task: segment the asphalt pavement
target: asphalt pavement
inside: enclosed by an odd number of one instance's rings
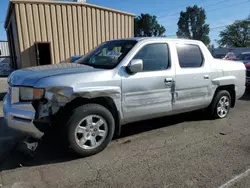
[[[236,107],[229,114],[228,118],[220,120],[210,120],[204,112],[200,111],[135,123],[124,126],[121,137],[111,142],[107,149],[96,155],[86,158],[77,158],[70,150],[66,149],[59,144],[63,138],[58,137],[55,133],[48,136],[39,146],[35,153],[30,154],[21,149],[23,145],[19,142],[15,145],[14,149],[10,151],[0,165],[0,188],[61,187],[81,188],[88,187],[148,187],[152,188],[187,187],[216,187],[221,188],[232,187],[249,188],[250,182],[250,93],[247,93],[241,100],[237,101]],[[3,127],[4,122],[0,120],[0,127]]]

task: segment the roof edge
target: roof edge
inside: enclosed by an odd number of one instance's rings
[[[13,3],[12,5],[11,1],[9,1],[9,2],[6,15],[5,18],[4,27],[6,30],[8,23],[9,19],[12,12]]]
[[[109,11],[126,15],[135,17],[137,15],[135,14],[126,12],[110,8],[104,7],[97,5],[81,2],[71,2],[55,1],[38,0],[35,1],[31,0],[10,0],[10,3],[17,4],[23,3],[38,4],[44,4],[61,5],[68,5],[83,6],[96,8],[105,10]]]

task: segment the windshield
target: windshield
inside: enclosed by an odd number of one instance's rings
[[[91,66],[96,68],[111,69],[117,66],[127,54],[134,46],[137,42],[138,41],[132,40],[120,40],[116,41],[109,41],[102,44],[78,60],[77,63]]]

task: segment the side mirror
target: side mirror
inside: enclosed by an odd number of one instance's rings
[[[129,73],[134,73],[141,72],[143,69],[143,61],[140,59],[135,59],[131,60],[131,61],[128,66],[127,69]]]

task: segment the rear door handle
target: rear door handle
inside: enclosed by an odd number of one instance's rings
[[[204,79],[209,79],[209,75],[204,75]]]

